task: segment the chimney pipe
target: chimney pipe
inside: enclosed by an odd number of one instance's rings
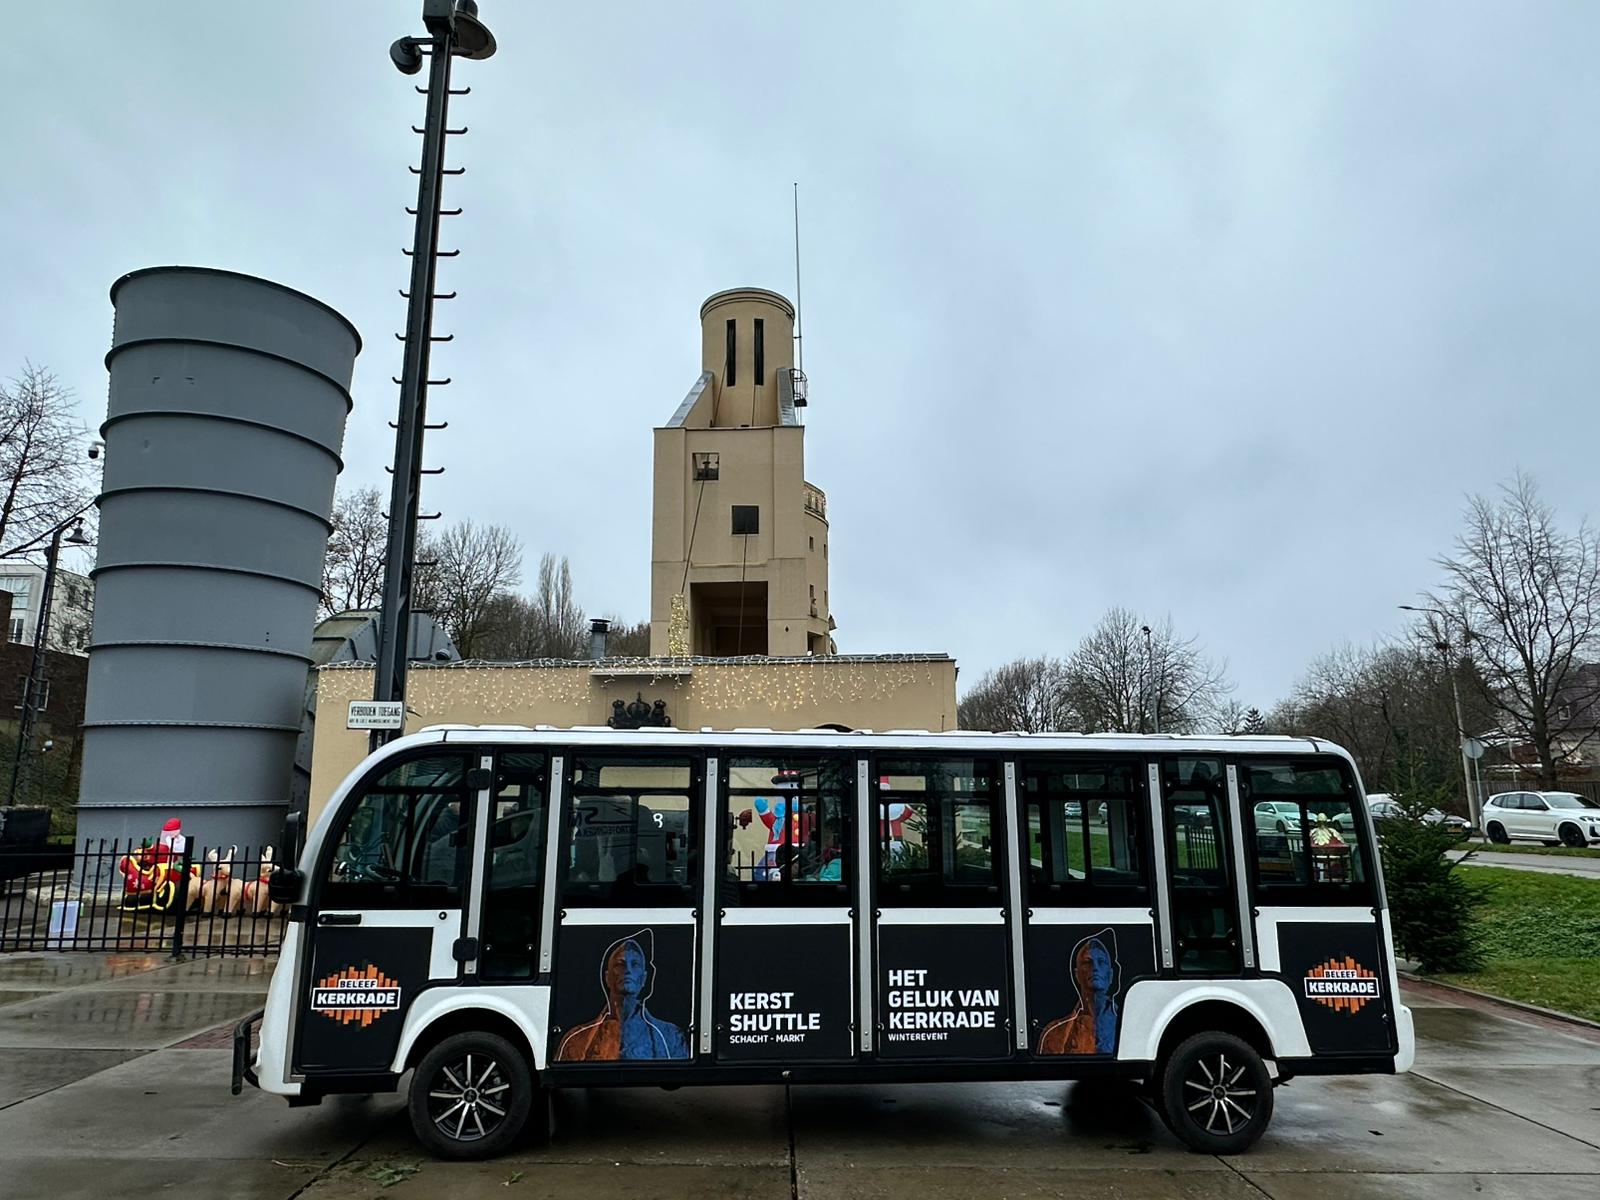
[[[609,629],[609,620],[604,618],[596,618],[591,620],[591,660],[598,661],[607,659],[607,637]]]

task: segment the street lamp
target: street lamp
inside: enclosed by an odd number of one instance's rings
[[[429,86],[415,89],[427,96],[420,165],[411,169],[419,176],[415,218],[408,306],[395,441],[377,657],[374,672],[374,701],[404,701],[411,625],[410,609],[418,523],[428,388],[449,382],[428,380],[431,342],[435,341],[432,326],[434,300],[454,296],[435,294],[439,226],[444,174],[461,174],[461,168],[445,171],[444,139],[467,131],[447,128],[449,96],[470,90],[453,91],[449,85],[452,59],[484,60],[496,52],[496,39],[479,18],[476,0],[423,0],[422,14],[428,36],[399,38],[389,49],[395,67],[407,76],[420,72],[424,56],[429,59]],[[401,731],[372,733],[372,750]]]
[[[1437,640],[1434,648],[1440,651],[1443,664],[1450,682],[1454,706],[1456,729],[1463,773],[1463,786],[1467,795],[1469,814],[1474,830],[1480,827],[1479,791],[1473,785],[1472,770],[1466,746],[1467,737],[1465,731],[1456,670],[1450,659],[1451,646],[1448,640]],[[1429,613],[1441,617],[1448,632],[1448,623],[1457,618],[1440,608],[1399,605],[1400,610],[1415,613]],[[1470,638],[1470,632],[1463,623],[1464,633]]]
[[[18,739],[8,796],[8,805],[16,805],[19,793],[26,799],[31,789],[32,745],[40,702],[47,680],[46,644],[49,636],[53,595],[61,542],[76,546],[87,546],[93,543],[84,535],[82,515],[75,514],[52,530],[46,554],[46,565],[35,623],[34,638],[29,672],[24,683],[18,727]]]
[[[1153,633],[1151,627],[1146,624],[1140,627],[1145,639],[1146,657],[1144,666],[1145,696],[1143,708],[1150,708],[1153,698],[1153,732],[1160,735],[1160,690],[1151,688],[1151,675],[1153,663]],[[1141,729],[1144,721],[1144,712],[1141,711]]]

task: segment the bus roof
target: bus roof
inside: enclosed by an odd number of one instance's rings
[[[1209,735],[1041,733],[1012,732],[895,730],[842,732],[830,729],[779,730],[756,728],[682,730],[670,727],[617,730],[604,726],[447,725],[434,725],[390,743],[388,748],[443,743],[600,746],[607,745],[698,748],[707,747],[760,746],[848,750],[864,747],[911,750],[967,750],[978,753],[1013,753],[1024,746],[1029,751],[1096,751],[1141,753],[1292,754],[1330,753],[1349,758],[1343,748],[1322,739],[1276,735]]]

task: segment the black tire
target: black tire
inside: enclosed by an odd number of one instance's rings
[[[1259,1054],[1240,1038],[1223,1032],[1197,1033],[1180,1044],[1165,1061],[1160,1078],[1159,1108],[1169,1129],[1193,1151],[1214,1154],[1238,1154],[1252,1146],[1269,1124],[1273,1106],[1273,1083]]]
[[[408,1109],[414,1133],[423,1146],[436,1157],[452,1159],[486,1159],[503,1152],[523,1133],[536,1090],[531,1069],[524,1053],[504,1038],[487,1032],[467,1032],[449,1036],[430,1050],[416,1066],[409,1092]]]
[[[1568,847],[1586,847],[1586,839],[1577,825],[1570,823],[1565,823],[1558,830],[1562,844]]]
[[[1494,844],[1509,844],[1510,840],[1503,826],[1498,822],[1489,822],[1486,827],[1486,833],[1489,841]]]

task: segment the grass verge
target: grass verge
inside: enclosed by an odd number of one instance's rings
[[[1478,851],[1496,853],[1576,857],[1600,858],[1600,847],[1552,847],[1523,844],[1498,845],[1480,841],[1460,844]]]
[[[1481,914],[1477,931],[1487,959],[1479,972],[1440,974],[1438,980],[1600,1021],[1600,880],[1467,865],[1461,869],[1470,882],[1488,887],[1489,899]]]

